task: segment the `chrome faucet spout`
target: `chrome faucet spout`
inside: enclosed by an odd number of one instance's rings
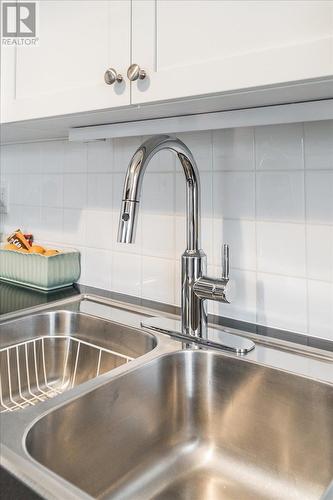
[[[135,152],[128,167],[125,179],[118,231],[118,241],[124,243],[134,243],[143,179],[148,164],[154,155],[162,150],[170,150],[178,157],[183,169],[186,185],[186,248],[182,257],[182,330],[185,335],[197,337],[205,337],[207,328],[207,316],[205,302],[207,298],[224,302],[228,302],[226,290],[229,279],[225,270],[229,268],[229,261],[224,267],[224,273],[220,280],[206,277],[206,256],[200,247],[200,181],[198,168],[192,154],[186,145],[177,138],[167,135],[157,135],[144,142]],[[224,254],[230,257],[227,249]]]
[[[118,234],[118,241],[125,243],[133,243],[135,240],[135,236],[138,212],[141,195],[143,178],[148,164],[154,155],[160,151],[166,149],[171,151],[176,154],[184,170],[187,189],[187,251],[194,251],[199,250],[200,242],[200,183],[198,169],[194,159],[190,151],[184,143],[177,138],[166,135],[159,135],[151,138],[144,142],[137,150],[134,154],[128,167],[124,185],[122,205],[119,223]]]

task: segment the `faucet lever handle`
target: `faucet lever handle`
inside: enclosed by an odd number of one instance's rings
[[[229,245],[227,244],[223,244],[222,249],[222,279],[229,280],[230,266],[230,252]]]

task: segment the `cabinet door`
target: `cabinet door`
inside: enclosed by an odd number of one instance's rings
[[[108,67],[112,67],[125,76],[130,59],[130,35],[131,19],[130,12],[131,4],[130,0],[68,0],[59,2],[58,0],[44,0],[39,3],[39,45],[35,47],[17,47],[16,54],[15,98],[7,103],[6,121],[21,120],[122,106],[130,103],[129,82],[124,78],[123,82],[106,85],[104,81],[104,72]]]
[[[276,1],[176,0],[136,0],[133,4],[132,61],[147,71],[148,78],[135,81],[132,90],[132,102],[136,103],[223,92],[320,77],[333,74],[333,1]]]

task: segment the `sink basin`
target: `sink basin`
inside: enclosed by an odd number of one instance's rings
[[[69,311],[56,311],[25,317],[27,318],[11,321],[0,326],[0,412],[10,412],[24,408],[54,397],[65,391],[92,379],[150,351],[155,347],[156,342],[153,336],[122,325],[83,314]]]
[[[118,377],[92,392],[53,411],[36,422],[27,434],[26,443],[28,453],[38,462],[93,497],[104,499],[175,499],[208,500],[319,499],[333,478],[333,386],[243,360],[225,356],[213,351],[188,350],[165,355]]]

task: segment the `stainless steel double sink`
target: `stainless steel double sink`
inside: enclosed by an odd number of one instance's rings
[[[333,476],[333,359],[328,355],[283,344],[270,346],[258,341],[255,351],[245,357],[184,343],[162,334],[152,335],[140,328],[141,320],[155,312],[99,298],[82,296],[53,306],[53,311],[32,310],[29,315],[0,324],[2,400],[6,407],[1,415],[1,456],[4,466],[45,498],[70,499],[183,499],[187,500],[248,499],[333,499],[333,488],[329,486]],[[32,394],[40,396],[41,400],[24,403]],[[17,372],[18,364],[23,372],[21,383]],[[44,397],[40,391],[55,391]],[[23,407],[11,406],[13,401]]]

